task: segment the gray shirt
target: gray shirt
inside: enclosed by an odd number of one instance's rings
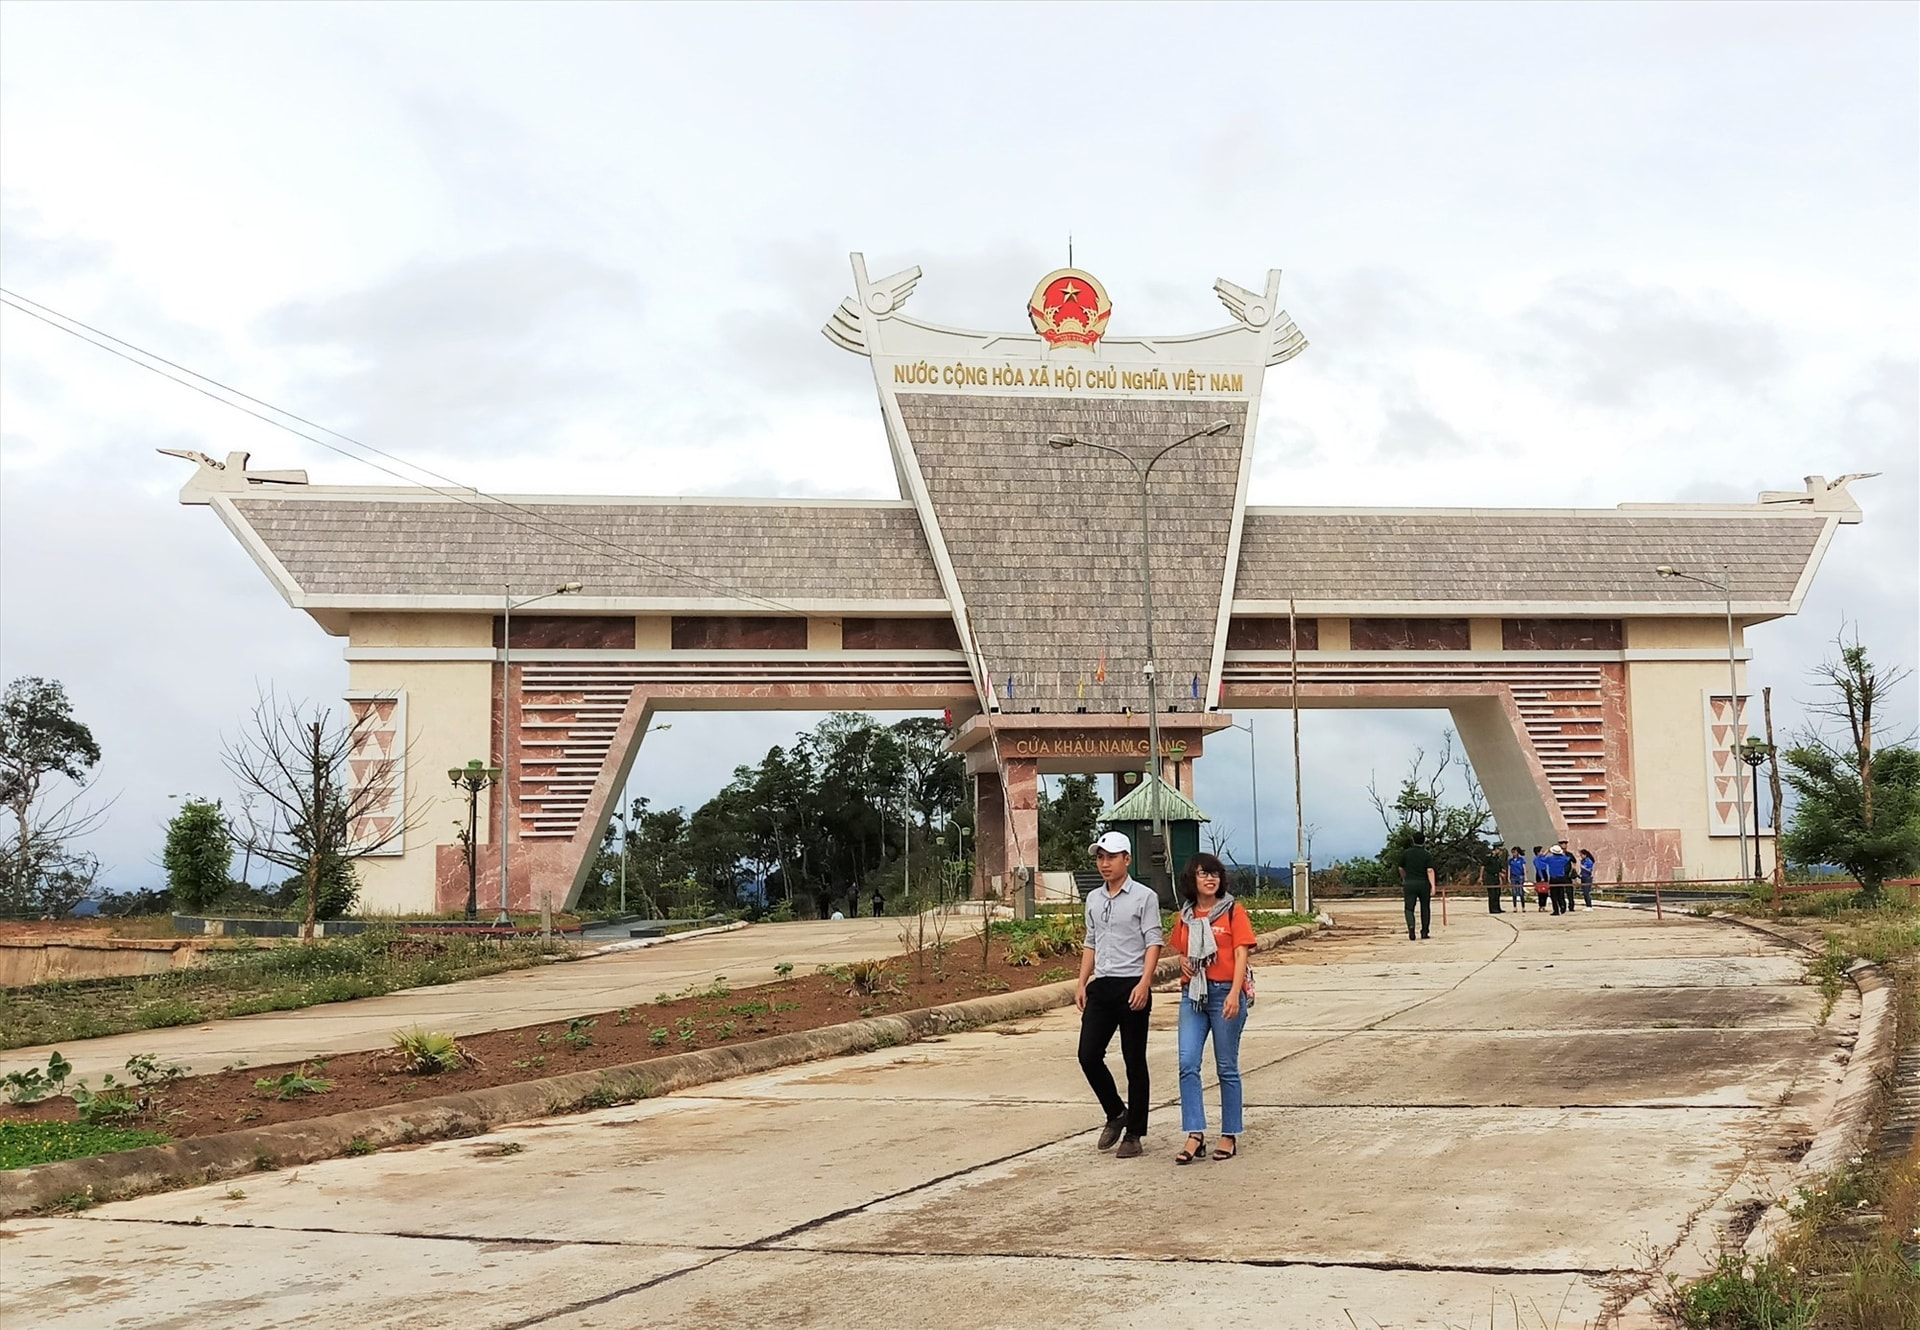
[[[1094,978],[1121,977],[1137,980],[1142,976],[1147,949],[1163,945],[1158,898],[1151,889],[1129,876],[1119,893],[1111,893],[1104,883],[1086,897],[1086,948],[1095,952]]]

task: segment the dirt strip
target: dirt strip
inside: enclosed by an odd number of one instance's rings
[[[49,1163],[0,1173],[0,1218],[53,1208],[84,1206],[393,1146],[475,1135],[506,1124],[614,1105],[814,1060],[909,1043],[950,1032],[1021,1018],[1072,1003],[1076,982],[1070,981],[698,1051],[412,1102],[194,1138],[93,1157]],[[1254,950],[1266,951],[1314,932],[1296,925],[1260,936]],[[1156,979],[1163,982],[1179,974],[1178,959],[1162,959]]]

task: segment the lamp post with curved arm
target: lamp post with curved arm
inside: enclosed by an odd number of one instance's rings
[[[1736,668],[1736,642],[1732,606],[1731,570],[1723,567],[1721,580],[1689,573],[1664,563],[1655,568],[1656,574],[1662,577],[1689,580],[1721,592],[1725,606],[1729,678],[1729,698],[1733,736],[1738,737],[1741,711]],[[1736,789],[1736,823],[1740,849],[1741,877],[1744,882],[1751,878],[1746,836],[1746,763],[1736,760],[1735,767]],[[1729,744],[1738,759],[1739,744]]]
[[[501,777],[498,783],[501,792],[500,897],[498,924],[511,924],[509,909],[509,847],[512,826],[511,705],[511,616],[514,610],[557,596],[576,594],[583,588],[579,581],[568,581],[557,586],[552,590],[515,601],[509,585],[503,588],[504,611],[502,637],[503,680],[501,722]]]
[[[471,922],[477,918],[477,868],[478,864],[477,825],[478,800],[481,793],[500,781],[501,769],[486,766],[478,759],[472,759],[463,767],[450,768],[448,772],[451,783],[466,794],[468,806],[463,845],[469,878],[464,917]]]
[[[1120,457],[1134,470],[1139,482],[1141,546],[1144,611],[1143,622],[1145,653],[1143,672],[1146,682],[1149,729],[1149,753],[1145,771],[1151,782],[1151,815],[1156,849],[1165,855],[1166,831],[1159,785],[1160,746],[1157,695],[1157,662],[1154,649],[1150,519],[1150,476],[1155,466],[1177,448],[1200,437],[1218,435],[1231,427],[1227,419],[1218,419],[1159,448],[1143,463],[1130,452],[1116,446],[1062,434],[1049,435],[1048,446],[1060,451],[1080,445]],[[1156,892],[1161,887],[1157,865],[1154,870]]]
[[[1736,750],[1738,756],[1751,773],[1750,785],[1753,790],[1753,851],[1750,880],[1758,881],[1762,868],[1761,843],[1762,835],[1758,797],[1759,768],[1773,755],[1775,746],[1754,735],[1750,735]],[[1778,857],[1778,847],[1776,843],[1776,861]]]

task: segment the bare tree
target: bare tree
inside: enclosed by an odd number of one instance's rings
[[[338,725],[327,709],[283,700],[269,690],[258,698],[239,737],[226,744],[222,758],[243,792],[244,817],[233,827],[234,840],[251,854],[304,875],[305,885],[304,941],[312,941],[324,885],[350,894],[354,861],[392,845],[419,821],[405,806],[397,761],[380,753],[368,743],[377,724],[369,711]],[[253,795],[271,815],[265,830],[259,825]]]
[[[1835,745],[1811,729],[1799,737],[1802,743],[1819,747],[1847,759],[1858,773],[1862,798],[1861,824],[1870,830],[1874,823],[1874,757],[1876,713],[1912,671],[1904,667],[1882,670],[1872,664],[1857,636],[1849,644],[1843,630],[1834,640],[1840,656],[1824,660],[1811,672],[1816,683],[1829,692],[1820,700],[1806,705],[1809,713],[1841,722],[1846,728],[1841,745]]]

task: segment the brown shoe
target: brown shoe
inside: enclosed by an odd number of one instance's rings
[[[1140,1138],[1129,1134],[1122,1139],[1115,1153],[1115,1158],[1137,1158],[1143,1154]]]
[[[1107,1121],[1100,1134],[1097,1143],[1097,1149],[1103,1151],[1111,1149],[1119,1142],[1123,1132],[1125,1120],[1124,1116],[1113,1118]]]

